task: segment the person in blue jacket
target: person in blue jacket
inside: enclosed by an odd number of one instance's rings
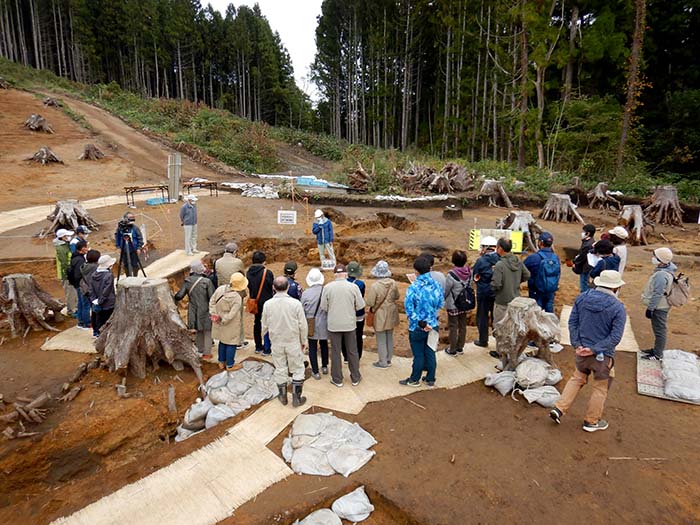
[[[540,234],[538,241],[538,251],[530,255],[525,259],[524,264],[530,272],[530,276],[528,283],[529,297],[535,299],[538,305],[546,312],[554,313],[554,298],[559,285],[561,266],[560,260],[554,252],[552,247],[554,239],[551,233],[545,231]]]
[[[139,252],[143,246],[143,238],[140,230],[135,223],[135,217],[133,213],[127,212],[123,217],[119,224],[115,233],[115,246],[121,250],[120,263],[127,276],[137,276],[138,270],[138,256]],[[126,248],[128,242],[129,261],[126,257]]]
[[[594,244],[593,251],[594,254],[600,257],[600,259],[595,266],[589,273],[589,278],[593,279],[599,276],[604,270],[610,270],[619,271],[620,257],[613,252],[614,246],[610,240],[602,239]]]
[[[494,298],[495,299],[494,291],[491,286],[491,281],[493,273],[493,267],[500,258],[496,251],[497,240],[493,237],[487,236],[481,240],[481,255],[475,263],[472,269],[472,276],[473,280],[476,284],[476,295],[477,301],[476,316],[476,320],[479,336],[474,342],[475,346],[488,347],[489,327],[489,317],[493,323]]]
[[[336,260],[333,245],[334,235],[332,222],[326,217],[321,209],[317,209],[314,214],[315,219],[312,228],[312,232],[316,237],[317,244],[322,267],[324,267],[324,262],[328,260],[333,262],[334,265]]]

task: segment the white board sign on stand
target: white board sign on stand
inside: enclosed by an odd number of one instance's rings
[[[297,210],[278,210],[277,215],[277,223],[280,225],[297,225]]]
[[[334,270],[336,265],[336,261],[331,259],[326,259],[321,262],[321,267],[322,271],[332,271]]]

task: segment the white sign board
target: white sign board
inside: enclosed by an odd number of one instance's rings
[[[324,271],[333,271],[336,265],[336,261],[332,259],[326,259],[322,261],[321,265],[321,269]]]
[[[277,215],[277,223],[281,225],[297,225],[297,212],[294,210],[278,210]]]

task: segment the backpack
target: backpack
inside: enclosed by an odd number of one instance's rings
[[[537,252],[541,259],[541,261],[534,282],[537,291],[545,293],[550,293],[554,292],[558,289],[560,274],[561,271],[559,262],[554,254],[550,257],[545,257],[541,252]]]
[[[457,275],[452,272],[448,272],[457,282],[462,284],[462,289],[456,296],[453,294],[454,301],[456,310],[460,312],[465,312],[474,309],[475,305],[475,298],[473,289],[470,285],[470,281],[463,281],[459,279]]]
[[[688,301],[690,293],[690,289],[689,278],[680,272],[678,275],[673,277],[670,289],[666,294],[666,298],[669,306],[678,307],[685,305]]]

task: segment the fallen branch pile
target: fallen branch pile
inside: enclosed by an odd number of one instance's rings
[[[14,410],[0,416],[0,423],[10,424],[17,423],[17,430],[11,426],[6,427],[2,434],[7,439],[11,439],[34,436],[40,434],[36,432],[27,432],[24,423],[36,424],[41,423],[46,419],[48,413],[48,409],[42,408],[52,398],[48,392],[44,392],[34,399],[20,398],[12,405]]]
[[[435,193],[446,193],[463,192],[471,190],[474,188],[476,177],[473,173],[468,172],[466,168],[455,163],[448,163],[438,172],[432,168],[411,163],[406,171],[395,170],[394,174],[404,190],[408,193],[423,193],[427,191]]]
[[[47,146],[43,146],[35,153],[24,160],[37,162],[43,165],[54,162],[57,163],[64,164],[62,160]]]
[[[38,114],[32,114],[24,123],[24,127],[32,131],[36,131],[49,133],[53,134],[55,132],[45,118]]]
[[[86,209],[76,200],[68,199],[70,200],[58,201],[56,204],[53,212],[47,216],[47,220],[51,221],[51,225],[47,228],[40,231],[37,237],[43,238],[61,228],[75,231],[81,225],[86,227],[90,230],[99,230],[99,224],[91,217]]]
[[[84,152],[79,156],[79,160],[91,160],[95,161],[104,158],[104,154],[98,147],[91,143],[85,144]]]

